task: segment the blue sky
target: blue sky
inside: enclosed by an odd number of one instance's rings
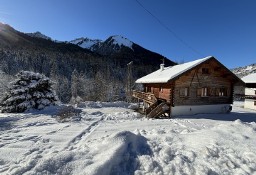
[[[153,0],[138,0],[141,4],[155,16],[163,25],[142,8],[135,0],[0,0],[0,21],[8,24],[20,31],[25,32],[32,32],[39,31],[46,35],[58,40],[67,41],[81,37],[85,37],[104,40],[111,35],[121,35],[142,46],[148,49],[161,54],[172,60],[179,62],[185,62],[197,59],[205,56],[212,55],[218,59],[225,65],[230,68],[256,63],[256,0]]]

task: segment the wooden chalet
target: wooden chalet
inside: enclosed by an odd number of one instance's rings
[[[256,73],[252,73],[254,74],[250,74],[242,78],[242,79],[245,83],[245,96],[244,107],[247,108],[256,110]]]
[[[235,83],[239,82],[243,83],[240,79],[214,57],[211,56],[171,67],[164,67],[164,64],[160,65],[160,69],[137,80],[136,83],[142,83],[145,91],[133,91],[133,97],[143,101],[143,111],[147,117],[160,117],[167,114],[171,116],[196,114],[201,113],[224,113],[229,112],[232,108],[231,104],[233,103],[233,88]]]

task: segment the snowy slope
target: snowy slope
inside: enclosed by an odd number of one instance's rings
[[[102,41],[97,39],[93,40],[94,39],[84,38],[77,38],[77,39],[70,41],[70,43],[75,44],[83,48],[89,49],[93,51],[93,46],[96,45],[100,44]]]
[[[154,120],[150,120],[143,118],[137,113],[130,109],[130,105],[123,102],[108,103],[96,102],[87,102],[79,106],[83,110],[81,120],[58,123],[53,115],[58,109],[54,108],[50,108],[40,113],[14,114],[0,114],[0,174],[68,174],[109,175],[122,174],[126,175],[131,174],[139,175],[150,174],[215,174],[255,174],[256,170],[256,112],[244,109],[240,107],[243,104],[237,103],[234,107],[234,111],[230,114],[202,115],[186,116],[181,118]]]
[[[49,40],[53,40],[51,38],[45,35],[38,31],[37,32],[31,33],[25,33],[28,35],[32,37],[41,38]]]
[[[246,83],[256,83],[256,73],[251,73],[253,74],[250,74],[242,78],[242,80]]]
[[[256,73],[256,64],[252,64],[244,67],[240,67],[230,70],[237,75],[237,76],[241,78],[253,73]]]
[[[116,44],[120,46],[121,48],[121,46],[125,46],[131,49],[132,49],[133,42],[132,42],[126,38],[122,36],[118,35],[114,35],[116,36],[111,36],[108,42],[108,43],[116,45]]]

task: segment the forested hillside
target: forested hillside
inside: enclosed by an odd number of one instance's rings
[[[159,68],[159,64],[165,59],[165,65],[172,65],[175,63],[156,53],[147,50],[135,44],[132,49],[127,47],[120,47],[112,53],[109,49],[107,54],[103,54],[89,50],[67,42],[55,42],[50,39],[46,39],[27,34],[20,32],[5,24],[0,24],[0,76],[2,77],[0,81],[0,95],[4,92],[8,82],[10,81],[15,74],[22,70],[31,71],[42,73],[49,77],[55,82],[54,87],[60,100],[66,103],[70,101],[72,94],[77,98],[84,100],[91,100],[110,101],[124,99],[125,97],[125,90],[127,79],[127,64],[133,60],[132,75],[132,79],[136,79]]]

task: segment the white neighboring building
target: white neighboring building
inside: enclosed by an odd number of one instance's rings
[[[256,110],[256,73],[252,73],[254,74],[250,74],[242,78],[242,79],[245,83],[246,84],[245,93],[245,100],[244,107],[247,108]]]

